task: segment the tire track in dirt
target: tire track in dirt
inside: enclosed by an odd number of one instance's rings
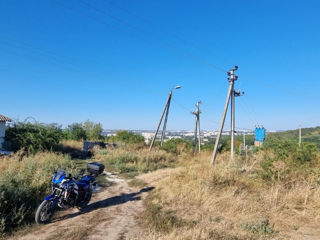
[[[22,235],[18,234],[9,239],[35,240],[33,239],[46,240],[63,238],[68,239],[108,239],[112,240],[125,239],[139,239],[140,229],[137,222],[137,218],[143,210],[143,199],[153,187],[146,187],[141,189],[137,188],[129,187],[126,181],[122,181],[118,179],[120,181],[116,181],[110,187],[102,188],[100,192],[94,193],[91,201],[87,208],[82,213],[76,208],[60,212],[54,216],[51,223],[40,227],[36,227],[32,232]]]
[[[143,239],[143,230],[138,222],[138,218],[143,211],[143,200],[159,181],[175,172],[179,171],[180,167],[173,169],[163,169],[138,176],[137,178],[141,179],[147,183],[147,187],[141,188],[128,186],[128,182],[119,178],[115,175],[108,173],[106,175],[108,180],[112,182],[112,186],[100,188],[98,192],[94,193],[88,207],[82,212],[75,208],[58,212],[55,214],[51,223],[41,226],[34,226],[16,233],[16,234],[9,239],[13,240],[17,239],[26,240],[47,240],[66,239],[77,240],[81,239],[96,240],[102,239],[115,240],[131,239],[129,240]]]

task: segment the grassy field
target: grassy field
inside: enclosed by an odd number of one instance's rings
[[[85,167],[87,161],[96,161],[104,163],[106,167],[106,171],[117,172],[123,177],[130,178],[129,185],[133,187],[145,187],[147,183],[134,177],[140,174],[161,169],[178,167],[175,173],[157,183],[156,187],[145,201],[145,211],[142,217],[142,225],[147,227],[145,239],[279,239],[315,222],[320,218],[320,159],[319,151],[315,144],[305,142],[300,149],[295,141],[279,140],[270,140],[264,147],[251,151],[247,160],[242,156],[236,155],[235,160],[230,160],[228,151],[220,153],[214,167],[210,165],[211,151],[204,151],[200,154],[193,156],[189,148],[176,146],[172,152],[172,145],[167,152],[156,147],[152,152],[148,152],[148,147],[143,144],[119,144],[117,148],[96,148],[92,159],[83,160],[77,159],[71,159],[69,155],[56,152],[43,152],[21,158],[19,152],[10,157],[0,157],[0,232],[3,236],[7,233],[20,227],[29,222],[33,222],[34,212],[44,195],[48,194],[51,175],[59,164],[69,172],[76,173],[78,169]],[[67,153],[81,147],[81,143],[76,141],[63,141],[61,149]],[[157,170],[154,174],[156,178]]]
[[[100,149],[95,151],[94,156],[94,160],[104,163],[107,171],[118,172],[122,176],[127,178],[131,178],[143,173],[156,170],[161,168],[172,167],[176,166],[179,163],[176,161],[177,157],[172,154],[166,152],[162,150],[155,150],[151,152],[146,148],[135,150],[137,149],[130,149],[123,147],[113,149]]]
[[[219,156],[214,167],[209,164],[211,153],[205,152],[184,163],[184,167],[178,172],[158,183],[156,188],[145,203],[146,209],[142,221],[153,231],[148,231],[145,239],[290,239],[290,234],[294,234],[301,227],[310,226],[320,218],[320,162],[319,152],[313,149],[311,157],[302,162],[299,154],[309,155],[305,149],[294,151],[288,145],[286,150],[280,145],[281,153],[275,146],[263,148],[251,154],[247,161],[238,155],[232,162],[227,151]]]

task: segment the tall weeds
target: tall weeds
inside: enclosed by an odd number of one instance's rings
[[[220,154],[213,168],[209,162],[210,156],[207,152],[197,156],[191,161],[181,171],[158,183],[156,189],[155,196],[160,196],[160,200],[152,200],[166,211],[174,210],[177,218],[188,222],[192,221],[196,224],[191,228],[175,227],[168,233],[156,233],[156,229],[145,238],[150,239],[156,236],[162,239],[272,239],[295,230],[302,226],[311,224],[320,218],[320,163],[319,152],[311,146],[304,146],[300,149],[296,146],[285,146],[272,147],[268,146],[254,153],[246,160],[239,156],[230,161],[229,153]]]
[[[21,162],[18,154],[14,155],[11,157],[4,157],[0,158],[0,235],[22,225],[23,223],[34,219],[34,212],[38,205],[46,194],[48,194],[51,177],[53,172],[57,169],[58,165],[65,169],[70,170],[74,168],[73,164],[69,157],[60,154],[50,153],[39,153],[33,156],[25,157]]]

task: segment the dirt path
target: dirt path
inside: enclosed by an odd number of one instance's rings
[[[148,191],[152,190],[152,187],[141,188],[143,189],[129,187],[126,181],[120,179],[116,179],[117,181],[110,186],[102,189],[93,195],[91,202],[86,211],[82,213],[78,210],[74,209],[59,212],[53,219],[51,223],[37,228],[33,231],[23,236],[17,236],[11,239],[19,239],[28,240],[41,239],[45,240],[66,238],[64,239],[108,239],[112,240],[125,239],[138,239],[139,233],[139,228],[137,224],[137,218],[143,210],[143,204],[142,200],[146,195]]]
[[[52,223],[46,225],[30,228],[30,232],[24,231],[19,233],[10,239],[34,240],[35,239],[43,240],[58,239],[106,239],[111,240],[134,239],[140,239],[141,230],[137,222],[137,218],[143,212],[143,200],[152,189],[157,180],[154,176],[158,176],[159,180],[169,175],[172,170],[158,170],[159,173],[146,174],[138,177],[150,184],[145,188],[129,187],[127,181],[116,177],[108,176],[108,179],[114,183],[110,186],[105,188],[101,188],[98,192],[94,194],[90,203],[85,212],[82,213],[76,209],[69,210],[60,212],[54,216]]]

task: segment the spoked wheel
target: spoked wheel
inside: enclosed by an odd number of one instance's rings
[[[91,199],[92,194],[91,191],[87,191],[85,194],[83,201],[82,200],[78,207],[79,210],[82,210],[87,206]]]
[[[53,201],[44,200],[40,205],[37,210],[35,217],[35,219],[36,223],[40,224],[44,224],[50,222],[52,216],[54,211],[52,208]]]

